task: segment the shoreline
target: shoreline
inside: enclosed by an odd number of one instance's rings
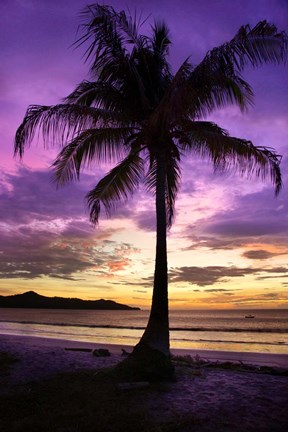
[[[91,348],[91,350],[98,349],[108,349],[112,356],[123,357],[122,349],[130,353],[133,348],[132,345],[101,343],[78,341],[66,339],[50,338],[37,336],[17,335],[0,334],[0,352],[4,342],[7,350],[13,350],[17,344],[18,348],[26,348],[26,350],[36,348],[41,351],[41,348],[51,349],[53,348],[63,350],[71,348]],[[210,350],[200,350],[184,348],[171,348],[171,354],[175,356],[186,356],[197,357],[207,361],[219,362],[220,363],[227,362],[261,366],[275,367],[288,369],[288,354],[249,352],[232,351]]]

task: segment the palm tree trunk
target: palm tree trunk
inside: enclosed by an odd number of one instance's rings
[[[155,349],[168,356],[170,355],[169,346],[169,327],[168,304],[167,247],[166,209],[165,194],[166,173],[165,172],[165,156],[158,156],[157,165],[156,194],[156,221],[157,225],[156,244],[156,255],[153,293],[151,310],[148,324],[139,344],[146,344],[151,348]]]
[[[124,378],[130,380],[169,380],[174,379],[174,368],[171,360],[169,346],[169,329],[168,306],[167,244],[166,243],[166,210],[165,189],[166,183],[165,156],[163,155],[157,159],[156,200],[156,215],[157,223],[156,246],[156,255],[153,292],[151,310],[149,320],[147,326],[143,335],[131,354],[122,362],[117,367],[119,374]]]

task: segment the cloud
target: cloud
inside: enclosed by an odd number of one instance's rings
[[[249,259],[258,260],[265,260],[271,258],[275,256],[287,254],[285,253],[275,253],[265,250],[260,249],[256,250],[249,250],[243,253],[242,256]]]
[[[0,222],[5,222],[10,224],[28,224],[35,220],[46,224],[50,221],[58,218],[69,220],[80,217],[88,219],[88,215],[85,212],[85,198],[88,176],[84,176],[83,182],[75,183],[59,189],[51,182],[51,173],[49,170],[37,171],[33,171],[22,166],[17,173],[10,174],[6,174],[1,186],[1,207]]]
[[[169,281],[172,283],[186,282],[200,286],[214,285],[219,282],[227,282],[230,278],[239,277],[243,277],[247,275],[257,275],[261,273],[284,273],[284,275],[272,277],[286,277],[288,274],[288,268],[283,267],[271,268],[267,269],[261,268],[255,268],[251,267],[241,268],[233,266],[229,267],[223,266],[216,266],[198,267],[194,266],[192,267],[180,267],[171,269],[169,273]]]
[[[0,177],[0,192],[1,206],[0,221],[19,224],[21,223],[26,224],[35,219],[39,222],[45,223],[58,218],[67,222],[81,219],[89,222],[89,214],[86,199],[86,195],[89,190],[94,187],[100,177],[105,174],[104,170],[100,170],[97,178],[90,174],[82,174],[79,182],[74,182],[58,189],[52,180],[52,171],[48,169],[44,170],[35,170],[29,169],[21,165],[17,172],[4,174],[2,180]],[[109,218],[110,220],[117,219],[129,220],[133,223],[140,229],[144,231],[155,231],[155,209],[154,202],[155,198],[148,193],[141,187],[130,200],[124,201],[119,204]],[[106,219],[105,211],[101,207],[100,222]],[[89,223],[85,226],[81,223],[79,230],[83,228],[86,230]],[[96,229],[90,224],[91,230]]]
[[[286,194],[284,192],[276,199],[274,198],[271,190],[266,188],[261,191],[242,195],[233,195],[233,202],[230,203],[231,209],[225,207],[225,210],[216,211],[211,217],[202,218],[192,225],[187,225],[184,234],[187,239],[192,243],[183,250],[194,250],[200,247],[215,250],[230,250],[249,247],[249,250],[243,254],[246,258],[255,259],[266,259],[277,254],[275,252],[271,254],[263,248],[258,247],[258,252],[251,249],[251,245],[276,245],[285,249],[283,252],[280,250],[279,255],[285,252],[288,239],[288,202]]]
[[[61,233],[54,234],[50,231],[40,230],[35,231],[31,228],[27,227],[25,229],[21,228],[2,234],[0,261],[0,275],[1,279],[10,278],[32,279],[44,276],[63,279],[76,280],[85,277],[84,272],[90,271],[97,272],[101,275],[110,274],[125,269],[130,265],[129,253],[134,250],[133,246],[129,249],[126,245],[123,249],[121,244],[115,242],[108,247],[93,235],[88,237],[86,232],[84,237],[71,237]],[[106,231],[106,238],[110,235],[109,231]],[[123,251],[127,251],[127,256]]]
[[[76,280],[83,278],[84,272],[90,271],[110,274],[127,268],[130,264],[130,255],[137,252],[137,249],[128,243],[117,242],[110,239],[117,231],[116,227],[97,230],[89,223],[84,204],[85,189],[92,178],[86,175],[81,183],[74,184],[66,188],[55,190],[50,180],[50,173],[46,171],[34,171],[23,167],[16,173],[6,175],[1,179],[0,186],[1,211],[0,218],[1,237],[0,248],[0,278],[17,278],[32,279],[44,276],[63,279]]]
[[[270,279],[281,278],[287,278],[288,276],[286,274],[282,274],[282,275],[264,276],[259,276],[255,279],[260,280]],[[280,271],[281,273],[281,270]]]
[[[270,293],[241,298],[233,299],[233,304],[236,306],[241,306],[241,307],[245,306],[250,307],[253,305],[259,305],[272,302],[278,303],[279,302],[283,302],[284,306],[286,305],[288,300],[288,296],[287,292],[279,292],[277,293]],[[282,304],[281,306],[278,307],[282,307]]]
[[[153,280],[154,280],[153,276],[145,278],[139,278],[139,280],[137,280],[137,275],[136,277],[136,281],[130,280],[128,280],[120,275],[117,277],[117,281],[111,281],[111,285],[125,286],[136,287],[140,289],[138,290],[133,290],[136,292],[149,292],[145,290],[148,289],[152,289],[153,287]]]
[[[186,229],[186,236],[192,243],[188,246],[182,249],[183,251],[196,250],[199,248],[205,248],[213,250],[232,250],[236,248],[240,248],[245,246],[248,239],[242,239],[236,238],[226,239],[221,236],[217,237],[201,236],[190,235],[191,226]],[[198,225],[202,225],[201,226],[204,231],[203,221]],[[197,226],[196,229],[197,231]]]
[[[29,169],[21,165],[17,172],[3,174],[0,177],[0,197],[1,203],[0,222],[11,225],[29,224],[36,220],[39,227],[40,223],[45,226],[54,220],[54,228],[56,228],[55,221],[66,225],[66,230],[71,229],[79,231],[84,235],[84,231],[90,230],[91,232],[97,230],[89,221],[89,216],[87,204],[85,196],[90,189],[95,186],[98,180],[92,174],[82,174],[79,182],[74,182],[58,189],[52,181],[52,173],[50,169],[42,170],[35,170]],[[154,201],[152,197],[146,197],[140,190],[139,200],[132,199],[119,205],[109,219],[121,219],[125,220],[129,219],[141,228],[141,225],[144,230],[152,230],[153,220],[155,220]],[[148,211],[137,210],[140,198],[147,209],[147,203],[153,208],[153,212]],[[101,208],[100,221],[105,219],[105,211]],[[79,222],[78,228],[75,222],[75,220]],[[100,229],[96,232],[101,235]],[[104,171],[99,171],[102,176]]]
[[[287,227],[287,223],[280,223],[275,226],[273,226],[269,220],[263,221],[252,220],[252,218],[249,220],[247,217],[242,220],[238,219],[228,220],[219,222],[215,222],[213,225],[207,226],[206,232],[218,235],[223,235],[229,237],[261,237],[271,235],[286,233]]]
[[[141,211],[133,214],[133,222],[136,223],[137,227],[141,230],[151,232],[149,231],[155,232],[156,226],[156,216],[154,208],[152,209],[154,210]],[[147,200],[149,199],[147,196]],[[150,196],[150,200],[152,200],[151,198]]]
[[[279,293],[264,293],[266,294],[262,294],[261,298],[262,296],[262,298],[271,299],[278,299],[279,297]]]
[[[230,293],[225,289],[206,289],[205,292],[222,292],[228,295],[234,295],[234,293]]]
[[[205,228],[206,233],[223,235],[227,238],[241,238],[265,236],[284,235],[287,239],[288,231],[287,233],[288,223],[287,217],[288,211],[288,205],[286,197],[282,194],[278,199],[274,198],[270,190],[267,188],[260,192],[253,193],[237,197],[235,200],[233,209],[224,213],[218,214],[214,221],[208,222]]]

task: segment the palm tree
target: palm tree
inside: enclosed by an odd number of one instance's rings
[[[168,27],[162,22],[154,22],[150,36],[139,34],[139,22],[122,11],[117,13],[112,7],[96,4],[87,7],[83,12],[85,21],[83,36],[75,43],[79,46],[87,43],[86,59],[91,61],[91,81],[82,81],[62,104],[51,106],[29,106],[23,121],[16,133],[15,152],[22,157],[25,145],[29,145],[38,129],[42,131],[44,142],[61,143],[62,147],[53,165],[55,180],[59,186],[79,178],[81,169],[96,162],[117,163],[96,185],[87,195],[91,221],[96,225],[103,207],[109,215],[121,200],[126,200],[137,188],[141,181],[156,198],[156,258],[151,312],[147,327],[140,341],[127,361],[141,364],[144,376],[168,377],[173,374],[169,353],[168,293],[166,233],[173,221],[175,204],[181,173],[180,162],[185,155],[196,154],[211,161],[216,169],[225,170],[235,169],[242,175],[255,175],[262,178],[270,177],[277,195],[281,188],[280,156],[271,148],[257,147],[247,140],[230,136],[227,131],[212,122],[204,120],[205,116],[218,108],[234,104],[244,111],[253,101],[253,90],[240,74],[246,65],[257,67],[265,63],[279,63],[285,61],[287,54],[287,35],[265,21],[259,22],[255,27],[243,26],[231,41],[209,51],[199,65],[193,67],[187,58],[174,75],[168,61],[170,43]]]

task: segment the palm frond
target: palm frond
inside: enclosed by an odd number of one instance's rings
[[[152,85],[152,91],[156,94],[155,101],[157,101],[157,106],[170,85],[173,77],[171,72],[171,68],[167,58],[169,54],[169,49],[171,42],[169,35],[169,30],[165,23],[159,21],[155,21],[154,26],[152,26],[152,36],[150,40],[152,56],[149,62],[150,73]]]
[[[123,101],[123,97],[117,88],[111,84],[99,81],[95,82],[92,82],[84,80],[77,86],[75,90],[64,99],[65,102],[72,104],[91,106],[104,108],[107,109],[115,109],[119,108],[122,109],[124,104]]]
[[[49,106],[44,106],[32,105],[28,107],[22,123],[18,128],[16,132],[14,146],[14,155],[15,157],[18,153],[21,159],[23,157],[25,145],[29,146],[33,139],[38,126],[42,119],[50,108]]]
[[[158,105],[150,116],[149,121],[149,127],[153,129],[159,127],[165,128],[169,129],[183,117],[183,113],[187,114],[188,103],[187,98],[187,81],[191,71],[192,67],[189,62],[185,60],[173,78],[171,79],[166,91]]]
[[[54,169],[54,179],[59,186],[79,178],[81,168],[84,166],[88,166],[95,162],[109,162],[119,160],[126,152],[124,148],[125,142],[133,131],[129,128],[107,128],[87,129],[81,133],[69,143],[61,150],[52,166]]]
[[[16,133],[14,151],[15,155],[19,154],[22,158],[25,145],[29,146],[33,139],[37,130],[42,132],[44,146],[51,142],[63,145],[66,141],[72,138],[83,130],[90,128],[102,127],[114,121],[116,122],[122,119],[117,112],[79,105],[73,104],[62,104],[53,106],[45,106],[33,105],[29,106],[22,123],[19,127]]]
[[[75,45],[79,46],[89,41],[89,45],[85,53],[86,59],[93,58],[91,68],[91,72],[97,76],[100,80],[108,82],[121,82],[123,78],[127,75],[129,76],[131,54],[135,50],[140,52],[146,49],[148,40],[147,36],[138,34],[138,30],[139,24],[136,17],[127,16],[124,10],[117,12],[110,6],[96,4],[91,5],[84,9],[83,15],[88,24],[84,24],[84,35],[77,40]],[[131,49],[128,48],[131,44]]]
[[[163,94],[163,87],[170,76],[170,68],[166,59],[170,42],[168,35],[168,27],[162,23],[156,23],[153,29],[153,37],[138,35],[138,25],[136,17],[127,16],[124,11],[117,12],[112,8],[108,6],[92,5],[85,9],[84,14],[89,21],[84,28],[85,33],[78,41],[78,46],[90,41],[86,54],[87,58],[93,57],[93,62],[91,68],[92,73],[96,75],[98,80],[115,85],[125,95],[129,106],[132,100],[140,100],[139,109],[134,105],[134,111],[139,112],[143,117],[143,112],[151,111]]]
[[[175,75],[159,105],[153,113],[151,120],[152,124],[157,124],[170,129],[184,118],[194,118],[204,117],[214,109],[232,103],[236,103],[243,110],[247,105],[252,103],[253,97],[253,93],[251,87],[242,78],[232,74],[231,71],[216,70],[212,72],[204,68],[195,71],[187,59],[181,66]]]
[[[235,36],[231,41],[209,51],[197,68],[201,69],[205,67],[211,70],[216,70],[224,68],[229,68],[237,72],[241,72],[246,65],[250,65],[256,67],[268,63],[279,63],[287,60],[287,49],[288,39],[287,35],[284,31],[279,33],[275,25],[270,24],[265,20],[259,22],[256,26],[251,29],[249,25],[242,26]]]
[[[124,33],[125,41],[128,44],[134,45],[138,50],[144,48],[147,44],[148,39],[147,36],[138,34],[138,30],[141,25],[141,21],[137,19],[136,11],[133,19],[131,15],[127,17],[126,13],[122,10],[116,17],[118,26],[120,30]]]
[[[169,30],[167,26],[164,22],[156,21],[155,21],[153,27],[152,25],[153,35],[151,40],[154,53],[156,53],[160,56],[162,57],[166,57],[169,53],[169,48],[171,44],[171,41],[169,37]]]
[[[146,42],[147,38],[138,36],[135,28],[133,28],[133,22],[127,18],[125,12],[116,13],[114,9],[108,6],[92,5],[84,10],[84,15],[88,15],[89,22],[85,27],[86,32],[78,41],[78,46],[90,41],[90,45],[86,53],[87,59],[92,56],[93,60],[91,68],[92,74],[96,75],[98,81],[109,84],[118,90],[123,96],[125,102],[122,107],[126,113],[128,109],[131,117],[138,117],[142,114],[143,107],[149,106],[146,93],[143,84],[143,80],[139,74],[137,64],[137,53],[141,52],[141,56],[145,50],[144,46]],[[127,39],[130,43],[134,41],[134,46],[130,53],[126,47]],[[105,100],[101,100],[102,103],[107,103],[107,94]],[[116,102],[114,97],[112,103]]]
[[[230,136],[227,131],[221,128],[214,123],[210,122],[191,122],[187,120],[183,125],[183,129],[174,135],[178,139],[180,147],[184,152],[193,152],[198,154],[202,157],[207,158],[212,161],[216,170],[228,171],[233,169],[237,171],[242,175],[261,177],[263,181],[269,176],[273,185],[275,186],[275,191],[276,195],[280,192],[282,185],[282,180],[280,168],[281,156],[276,153],[274,149],[266,147],[257,147],[250,141]]]
[[[115,167],[104,177],[99,181],[95,188],[90,191],[87,195],[88,206],[90,211],[90,221],[97,225],[102,203],[108,215],[110,215],[120,201],[127,199],[136,189],[144,173],[144,162],[137,152],[131,152],[124,160]]]
[[[86,7],[82,12],[85,22],[82,26],[84,30],[83,36],[78,39],[75,44],[79,46],[89,41],[89,45],[85,52],[86,60],[93,58],[91,70],[98,74],[105,65],[113,59],[118,59],[119,60],[125,57],[126,53],[123,38],[117,27],[117,21],[118,15],[112,7],[104,5],[94,4]]]
[[[186,90],[187,105],[190,107],[187,110],[191,118],[202,118],[206,116],[214,110],[232,104],[237,105],[243,112],[248,106],[253,104],[254,93],[250,86],[242,77],[238,76],[231,71],[226,70],[208,71],[205,68],[201,70],[196,70],[191,75],[189,79],[189,84]]]
[[[278,32],[276,27],[266,21],[261,21],[252,29],[248,25],[241,27],[237,34],[231,41],[209,51],[201,63],[193,70],[189,79],[190,85],[189,94],[191,98],[191,105],[192,109],[190,115],[195,118],[205,115],[218,107],[224,106],[231,103],[236,103],[242,111],[253,102],[253,93],[251,88],[248,83],[243,80],[241,73],[246,65],[250,65],[256,67],[266,63],[276,63],[285,62],[287,58],[287,52],[288,38],[285,32]]]
[[[249,25],[242,26],[230,43],[224,44],[222,49],[225,53],[225,57],[228,58],[235,63],[240,71],[248,64],[256,67],[266,63],[280,63],[287,60],[287,34],[283,31],[279,33],[275,25],[264,20],[259,22],[256,26],[251,29]],[[211,55],[214,56],[212,49]]]

